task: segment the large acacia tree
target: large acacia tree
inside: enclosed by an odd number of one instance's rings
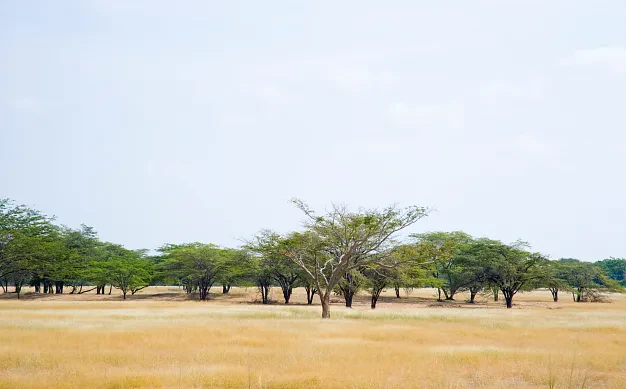
[[[342,206],[333,205],[324,215],[318,215],[300,200],[294,200],[295,205],[307,216],[305,233],[292,234],[285,245],[285,254],[300,267],[314,283],[319,294],[322,307],[322,318],[330,318],[330,299],[333,289],[346,274],[361,267],[374,264],[383,268],[394,268],[398,263],[393,254],[395,248],[394,235],[429,214],[429,209],[415,206],[401,209],[393,205],[383,209],[363,209],[353,212]]]
[[[507,245],[499,241],[486,239],[479,239],[473,243],[472,248],[473,254],[482,258],[484,269],[485,278],[488,283],[500,289],[504,296],[507,308],[512,308],[512,303],[514,295],[519,291],[525,289],[532,289],[533,284],[541,279],[542,273],[539,265],[547,259],[540,254],[536,253],[531,253],[525,249],[529,246],[523,242],[517,242]]]

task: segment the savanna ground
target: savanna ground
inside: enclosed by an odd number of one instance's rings
[[[375,311],[370,310],[368,296],[357,297],[353,309],[342,308],[340,296],[332,308],[332,320],[320,320],[320,305],[306,306],[304,290],[297,289],[291,305],[259,305],[255,288],[234,289],[227,295],[213,294],[208,302],[193,301],[175,287],[152,287],[122,302],[118,294],[99,296],[92,294],[38,296],[29,292],[18,302],[14,294],[0,295],[0,388],[213,388],[549,388],[551,380],[557,388],[626,388],[626,296],[610,295],[611,303],[573,303],[565,292],[558,303],[552,302],[548,290],[516,295],[514,309],[506,310],[503,302],[493,304],[485,295],[474,305],[464,303],[465,295],[453,303],[437,303],[432,289],[417,290],[397,300],[391,290],[382,297]],[[274,288],[273,299],[280,302],[280,289]]]

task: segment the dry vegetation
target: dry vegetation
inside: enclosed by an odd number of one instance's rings
[[[304,290],[297,290],[292,306],[254,304],[256,289],[235,289],[228,295],[216,295],[208,302],[192,301],[175,288],[152,287],[122,302],[119,296],[26,294],[20,302],[12,296],[0,295],[0,309],[4,319],[0,324],[0,388],[221,388],[548,388],[554,380],[557,388],[626,388],[626,298],[614,294],[611,303],[574,303],[564,294],[560,303],[551,302],[550,292],[542,291],[519,295],[512,310],[505,310],[502,303],[487,302],[485,296],[476,305],[436,303],[432,290],[419,290],[399,300],[386,293],[375,312],[370,310],[368,296],[359,296],[353,309],[342,308],[337,299],[331,320],[320,320],[320,306],[305,306]]]

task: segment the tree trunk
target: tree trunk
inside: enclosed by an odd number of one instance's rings
[[[554,302],[558,302],[558,295],[559,289],[557,288],[552,288],[550,289],[553,299]]]
[[[322,319],[326,319],[330,318],[330,291],[327,290],[323,297],[320,293],[320,300],[322,307]]]
[[[345,304],[346,307],[351,308],[352,306],[353,299],[355,292],[349,289],[346,289],[343,294],[344,294]]]
[[[438,293],[438,297],[437,301],[441,302],[442,301],[441,296],[441,288],[437,288]]]
[[[123,300],[127,300],[126,299],[127,290],[125,289],[122,290],[123,294]]]
[[[454,300],[454,295],[456,294],[457,290],[458,289],[453,289],[447,290],[444,288],[442,288],[442,290],[444,294],[445,300],[452,301],[450,300]]]
[[[494,302],[498,302],[499,300],[499,290],[495,288],[492,289],[493,295],[493,300]]]
[[[475,297],[478,292],[478,290],[471,290],[470,288],[470,301],[468,301],[472,304],[474,304],[475,300]]]
[[[95,289],[97,288],[93,288],[83,291],[81,286],[81,290],[77,293],[80,294],[87,293]]]
[[[396,286],[394,287],[395,291],[396,298],[400,298],[400,287],[398,286]]]
[[[62,281],[55,281],[55,293],[58,294],[63,294],[64,284],[64,282]]]
[[[269,283],[261,283],[259,287],[262,297],[262,304],[268,304],[269,302],[269,294],[270,288]]]
[[[229,285],[223,285],[223,288],[222,293],[225,294],[229,293],[231,286]]]
[[[17,298],[20,299],[21,291],[23,283],[21,282],[15,282],[15,291],[17,295]]]
[[[317,292],[316,288],[314,288],[308,285],[305,285],[305,289],[307,296],[307,303],[308,305],[312,305],[313,300],[314,296]]]
[[[505,297],[506,303],[506,307],[508,308],[512,308],[512,296],[507,296]]]
[[[203,285],[200,288],[200,300],[204,300],[203,301],[207,299],[208,291],[208,287]]]
[[[111,295],[112,291],[112,287],[113,287],[111,283],[109,291],[109,293],[107,294]]]
[[[283,287],[281,286],[282,291],[285,302],[285,304],[289,304],[290,298],[292,294],[292,287]]]
[[[384,288],[377,288],[372,290],[371,299],[371,309],[375,309],[376,307],[377,301],[381,293]]]

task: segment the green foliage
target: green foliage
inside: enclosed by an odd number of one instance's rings
[[[573,299],[578,302],[587,301],[597,301],[602,299],[602,293],[609,292],[622,292],[623,288],[617,281],[610,278],[606,274],[603,266],[597,263],[585,262],[569,258],[559,260],[564,272],[564,277],[567,283],[568,287],[572,292]]]
[[[307,218],[304,230],[283,235],[267,230],[262,231],[241,249],[225,248],[205,243],[168,244],[161,247],[157,256],[149,256],[146,250],[129,250],[119,245],[100,241],[92,227],[81,225],[79,229],[55,225],[53,217],[7,199],[0,199],[0,285],[6,293],[11,285],[19,298],[23,285],[30,283],[38,293],[81,293],[94,289],[103,294],[105,285],[120,288],[125,299],[128,292],[134,294],[149,285],[177,283],[189,293],[197,291],[204,301],[214,283],[221,283],[226,293],[232,285],[257,284],[264,303],[268,303],[272,285],[281,286],[285,303],[289,303],[293,288],[304,285],[310,305],[315,294],[319,295],[325,317],[329,317],[330,292],[336,291],[345,296],[347,306],[358,291],[365,289],[371,294],[373,309],[381,292],[388,287],[409,289],[426,285],[435,287],[447,299],[453,299],[456,292],[469,290],[472,299],[481,290],[502,291],[510,308],[514,294],[520,291],[544,287],[549,289],[557,302],[559,291],[570,290],[575,301],[598,301],[607,292],[622,292],[626,283],[626,259],[610,258],[594,263],[568,258],[553,262],[537,253],[532,253],[524,241],[508,244],[485,238],[476,239],[461,231],[414,234],[408,243],[397,242],[395,234],[428,215],[429,209],[421,207],[348,210],[341,206],[334,206],[322,215],[317,215],[301,201],[293,200]]]
[[[608,277],[620,283],[621,286],[626,286],[626,259],[622,258],[614,258],[612,257],[598,262],[597,264],[601,267]]]
[[[461,263],[461,253],[464,248],[471,244],[472,240],[471,236],[461,231],[447,232],[442,232],[438,231],[421,234],[415,234],[410,236],[414,241],[414,245],[423,263],[427,264],[427,271],[431,276],[424,281],[443,292],[446,300],[453,300],[456,293],[468,287],[473,280],[473,277],[467,273]]]
[[[221,248],[215,245],[198,243],[190,243],[179,245],[166,245],[159,250],[165,255],[163,264],[164,268],[185,287],[189,294],[197,288],[200,291],[200,300],[207,300],[210,289],[218,279],[232,269],[233,254],[231,250]]]

